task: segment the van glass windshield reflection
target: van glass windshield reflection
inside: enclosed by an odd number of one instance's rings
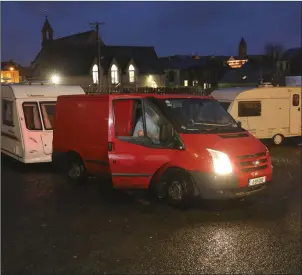
[[[220,102],[221,105],[227,112],[230,105],[230,102]]]
[[[178,127],[180,132],[187,133],[200,132],[204,133],[221,132],[238,132],[242,130],[228,112],[222,107],[218,101],[210,99],[188,98],[174,98],[172,99],[161,99],[160,103],[167,117]]]

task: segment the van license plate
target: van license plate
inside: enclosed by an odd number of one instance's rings
[[[249,179],[249,186],[253,186],[261,184],[266,182],[266,178],[265,176],[263,177],[256,178],[252,179]]]

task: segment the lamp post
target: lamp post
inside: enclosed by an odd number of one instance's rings
[[[104,25],[106,23],[100,22],[95,22],[90,24],[93,28],[94,26],[97,35],[96,39],[97,49],[97,57],[98,63],[97,61],[98,69],[98,82],[99,92],[101,88],[100,78],[101,80],[100,67],[100,61],[101,57],[100,48],[100,42],[99,27],[100,25]]]

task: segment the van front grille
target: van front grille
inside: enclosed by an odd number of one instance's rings
[[[241,172],[247,173],[266,169],[268,166],[268,161],[266,152],[260,152],[260,153],[248,155],[240,156],[237,157],[238,162],[239,160],[239,165]]]

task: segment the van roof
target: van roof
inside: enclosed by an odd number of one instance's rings
[[[39,97],[52,98],[56,98],[61,95],[84,94],[85,94],[84,90],[80,86],[70,85],[27,85],[14,84],[10,85],[3,85],[1,88],[1,93],[3,97],[13,97],[16,99],[21,99]]]
[[[260,99],[261,98],[269,98],[284,97],[288,96],[289,89],[290,90],[295,90],[295,92],[300,93],[301,93],[301,88],[299,87],[241,87],[239,88],[233,88],[219,89],[212,92],[211,95],[212,96],[216,99],[220,101],[234,101],[237,97],[237,99],[250,98]]]

